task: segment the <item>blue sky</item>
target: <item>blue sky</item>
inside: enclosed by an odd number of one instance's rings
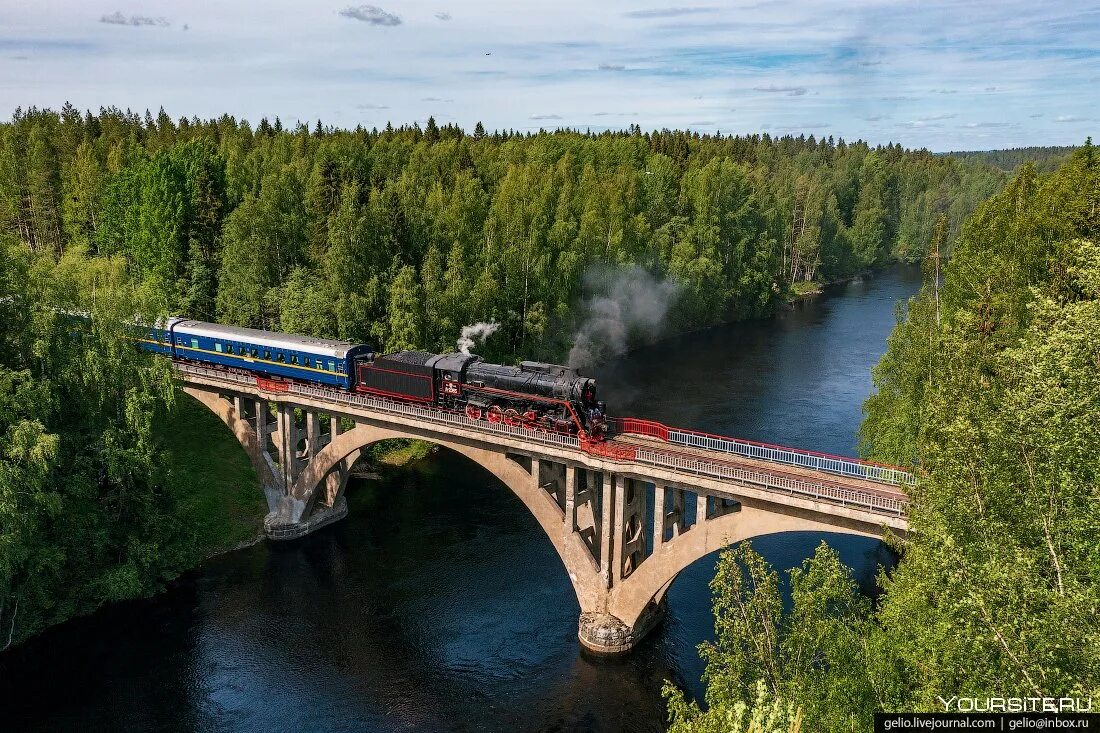
[[[227,112],[248,119],[317,120],[344,127],[424,122],[429,115],[470,128],[480,119],[490,129],[669,127],[728,133],[808,133],[943,150],[1079,143],[1100,130],[1100,6],[1094,2],[885,0],[619,2],[378,0],[378,5],[341,0],[243,2],[126,0],[0,0],[0,111],[35,105],[58,108],[67,100],[83,109],[109,105],[206,118]]]

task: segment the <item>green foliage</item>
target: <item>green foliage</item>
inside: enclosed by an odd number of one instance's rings
[[[173,445],[166,453],[163,432],[154,428],[175,409],[169,364],[135,348],[129,338],[135,313],[148,321],[157,314],[127,278],[123,261],[89,257],[72,249],[55,262],[51,253],[37,253],[0,233],[0,593],[0,650],[64,619],[96,609],[100,604],[159,591],[166,581],[242,534],[254,534],[263,510],[250,502],[246,525],[243,511],[229,513],[228,498],[248,489],[263,504],[247,461],[230,435],[214,441],[207,425],[200,436],[187,430],[188,420],[179,421],[191,443],[189,452]],[[221,466],[216,456],[230,444],[239,468],[222,476],[203,475]],[[206,490],[224,489],[228,480],[236,492],[205,501]],[[76,310],[89,314],[86,320],[65,314]],[[174,461],[191,461],[188,467],[172,468]]]
[[[878,392],[867,401],[863,440],[872,456],[918,465],[921,478],[911,491],[911,536],[896,574],[885,581],[885,596],[879,614],[879,631],[892,665],[906,681],[890,694],[894,708],[933,708],[938,694],[1052,696],[1100,693],[1100,633],[1097,629],[1100,513],[1096,490],[1100,482],[1100,220],[1100,168],[1088,144],[1046,178],[1025,165],[1003,192],[984,204],[964,226],[940,289],[932,280],[911,303],[874,375]]]
[[[739,700],[732,702],[716,702],[703,713],[696,705],[685,700],[681,692],[667,682],[663,691],[668,703],[670,722],[669,733],[798,733],[801,729],[802,714],[792,705],[772,696],[763,681],[758,681],[753,689],[755,694],[751,706]]]
[[[1039,171],[1050,172],[1060,167],[1078,146],[1034,146],[1013,149],[984,151],[961,151],[945,153],[944,155],[963,160],[978,161],[992,165],[1011,173],[1026,163],[1032,163]]]
[[[677,330],[766,314],[794,283],[838,280],[895,256],[911,259],[925,249],[936,217],[946,212],[953,236],[962,218],[1000,183],[1000,174],[987,166],[888,147],[791,137],[715,137],[674,131],[583,134],[567,131],[521,135],[476,129],[471,137],[453,125],[351,131],[290,129],[264,121],[256,128],[230,117],[176,124],[163,113],[151,123],[111,108],[84,117],[68,106],[59,113],[31,109],[0,126],[0,225],[34,250],[58,255],[70,247],[124,257],[134,278],[163,311],[240,324],[367,341],[378,347],[452,348],[462,326],[483,320],[502,324],[484,353],[492,359],[563,358],[583,313],[582,283],[588,270],[638,265],[656,277],[683,281],[670,325]],[[422,303],[415,309],[409,298],[419,290]]]
[[[915,466],[919,480],[910,489],[909,530],[898,569],[879,578],[883,592],[876,609],[861,595],[836,556],[824,546],[792,575],[790,608],[784,612],[778,574],[745,544],[723,553],[714,582],[717,641],[704,647],[707,712],[703,713],[668,689],[672,721],[686,730],[718,730],[742,716],[758,677],[771,695],[801,709],[816,731],[868,730],[875,710],[942,710],[938,696],[1055,697],[1100,695],[1100,545],[1100,501],[1100,206],[1100,163],[1088,143],[1055,173],[1042,178],[1028,165],[964,224],[950,261],[941,268],[950,222],[944,215],[934,221],[925,264],[926,286],[904,311],[874,376],[877,393],[867,401],[862,441],[874,457]]]
[[[786,730],[797,708],[816,730],[865,731],[878,698],[868,666],[872,615],[869,601],[861,595],[849,571],[824,541],[812,557],[790,573],[790,608],[785,613],[778,574],[746,542],[722,552],[711,587],[714,593],[715,641],[699,647],[706,664],[706,713],[684,702],[681,694],[669,685],[665,689],[674,730],[724,730],[740,721],[749,705],[774,720],[761,730]]]

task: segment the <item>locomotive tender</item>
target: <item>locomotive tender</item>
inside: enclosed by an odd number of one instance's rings
[[[421,351],[403,351],[378,355],[369,346],[172,317],[147,330],[136,340],[143,349],[178,359],[258,375],[263,378],[316,384],[464,413],[470,419],[576,435],[600,441],[606,433],[605,406],[597,398],[595,381],[566,366],[526,361],[517,367],[486,363],[478,356],[466,353],[433,354]]]

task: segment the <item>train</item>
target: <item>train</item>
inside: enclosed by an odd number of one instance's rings
[[[460,352],[441,354],[409,350],[377,354],[370,346],[174,317],[140,331],[134,339],[141,348],[173,359],[243,373],[278,382],[301,382],[461,413],[469,419],[577,436],[590,441],[602,441],[607,433],[606,404],[597,396],[596,381],[567,366],[530,361],[514,366],[488,363],[475,354]]]

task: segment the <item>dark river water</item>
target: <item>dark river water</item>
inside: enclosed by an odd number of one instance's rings
[[[581,651],[576,636],[579,609],[568,578],[548,539],[516,498],[482,469],[442,451],[420,464],[349,486],[350,518],[300,542],[280,546],[267,542],[212,560],[156,598],[117,605],[51,630],[0,659],[0,730],[264,731],[619,730],[658,731],[666,726],[660,686],[667,678],[699,695],[702,669],[695,647],[713,634],[708,584],[716,558],[709,555],[682,572],[668,594],[668,617],[633,653],[622,659],[593,659]],[[836,287],[824,296],[766,321],[731,325],[672,339],[630,354],[598,374],[611,412],[655,418],[670,424],[835,453],[853,454],[863,401],[871,389],[869,370],[881,354],[894,321],[894,304],[919,289],[919,273],[898,267],[869,280]],[[876,541],[831,534],[791,533],[757,539],[753,545],[781,570],[800,564],[823,538],[835,547],[869,590],[876,567],[890,558]]]

